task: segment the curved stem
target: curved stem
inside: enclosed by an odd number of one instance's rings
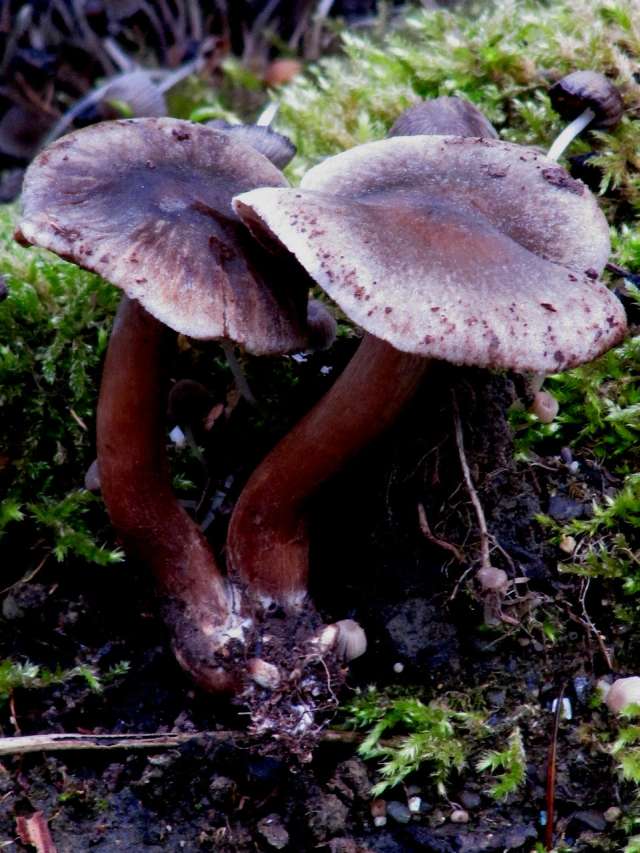
[[[568,125],[563,130],[553,142],[546,156],[547,160],[557,161],[576,136],[580,134],[585,127],[595,118],[595,113],[589,108],[587,108]]]
[[[172,632],[175,652],[182,666],[203,686],[212,690],[230,689],[233,680],[215,660],[217,651],[233,631],[234,614],[228,587],[217,566],[209,545],[196,524],[178,503],[172,490],[165,446],[166,370],[167,330],[137,303],[124,297],[114,324],[103,372],[97,419],[98,460],[103,496],[112,522],[127,553],[138,558],[152,569],[162,601],[165,618]]]
[[[306,518],[306,502],[321,485],[339,471],[348,460],[391,425],[405,405],[413,396],[428,366],[429,360],[395,350],[389,344],[366,334],[360,347],[333,387],[269,454],[253,473],[239,499],[232,516],[227,541],[228,566],[258,595],[292,609],[300,606],[307,592],[309,548]]]

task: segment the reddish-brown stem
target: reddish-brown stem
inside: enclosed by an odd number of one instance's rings
[[[415,392],[428,366],[429,360],[395,350],[389,344],[366,334],[355,355],[331,389],[270,453],[254,472],[241,494],[232,516],[227,542],[228,566],[259,596],[273,599],[283,606],[295,609],[306,596],[309,553],[306,513],[307,501],[321,485],[339,471],[349,459],[389,427]]]
[[[138,558],[153,571],[167,621],[172,632],[175,652],[182,666],[203,686],[213,691],[231,688],[232,680],[215,659],[233,615],[227,585],[219,571],[209,546],[198,527],[179,504],[172,490],[165,446],[165,417],[167,390],[166,360],[169,331],[135,302],[124,297],[115,321],[104,367],[98,410],[97,427],[98,460],[102,492],[112,522],[127,553]]]

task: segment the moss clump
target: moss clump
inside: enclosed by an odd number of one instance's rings
[[[93,428],[100,368],[118,295],[116,289],[97,278],[45,252],[21,249],[12,240],[17,213],[6,207],[0,214],[0,272],[6,280],[10,295],[0,306],[0,480],[3,489],[0,504],[1,564],[26,572],[52,551],[60,561],[70,553],[103,565],[120,559],[120,552],[102,545],[102,528],[107,526],[100,502],[83,489],[84,475],[94,456]],[[20,558],[29,562],[20,568]]]

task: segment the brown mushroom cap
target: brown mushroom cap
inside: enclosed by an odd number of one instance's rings
[[[448,135],[498,138],[497,132],[482,112],[469,101],[456,97],[443,96],[421,102],[405,110],[391,127],[387,137],[422,135]]]
[[[360,146],[322,163],[306,174],[299,190],[259,189],[234,199],[235,208],[254,233],[268,242],[278,239],[356,323],[399,350],[465,364],[544,373],[563,369],[592,359],[621,339],[627,326],[621,303],[596,279],[609,254],[608,226],[592,195],[560,167],[549,163],[537,150],[498,141],[441,136],[416,136],[389,139]]]
[[[23,194],[23,217],[16,236],[21,241],[44,247],[116,284],[166,325],[193,338],[233,340],[255,354],[279,353],[306,346],[306,316],[308,282],[292,274],[290,258],[276,258],[256,245],[232,209],[231,196],[259,186],[287,186],[286,178],[263,155],[226,134],[196,124],[168,118],[146,118],[103,123],[65,136],[38,156],[26,173]]]
[[[572,120],[588,108],[596,115],[592,123],[593,127],[609,128],[617,124],[622,118],[624,107],[620,92],[608,78],[594,71],[585,70],[574,72],[564,77],[551,87],[549,95],[553,108],[565,119]]]

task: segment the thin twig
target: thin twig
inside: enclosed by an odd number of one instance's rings
[[[417,506],[420,530],[428,541],[437,546],[452,553],[458,562],[464,562],[464,556],[460,550],[453,544],[434,535],[431,530],[429,525],[424,506],[421,502]]]
[[[553,848],[553,842],[555,815],[555,796],[556,780],[557,758],[557,744],[560,721],[562,714],[565,685],[563,684],[557,699],[555,714],[554,724],[549,752],[547,770],[546,804],[547,812],[547,819],[545,837],[546,850],[550,852]]]
[[[579,599],[582,609],[583,617],[580,621],[588,628],[596,639],[602,655],[609,670],[613,671],[613,663],[609,652],[606,646],[602,635],[593,622],[586,608],[586,596],[589,589],[591,579],[588,578],[583,581]]]
[[[158,750],[171,749],[186,743],[196,738],[204,738],[216,741],[246,741],[250,738],[246,732],[231,730],[214,731],[132,734],[92,734],[60,733],[0,738],[0,756],[44,752],[100,750]],[[319,743],[336,743],[359,744],[366,735],[355,732],[345,732],[337,730],[326,730],[320,736]]]
[[[467,489],[476,514],[480,535],[481,568],[490,568],[489,535],[484,512],[472,479],[464,448],[464,439],[458,404],[455,392],[452,391],[452,399],[455,437],[462,471]]]

